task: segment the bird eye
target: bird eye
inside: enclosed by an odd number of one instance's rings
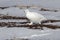
[[[24,12],[25,12],[25,11],[24,10]]]

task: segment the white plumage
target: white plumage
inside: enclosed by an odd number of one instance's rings
[[[37,24],[37,23],[41,24],[41,21],[46,20],[47,20],[44,16],[40,14],[35,12],[31,12],[27,9],[25,10],[26,16],[30,21],[31,22],[30,25],[34,23]]]

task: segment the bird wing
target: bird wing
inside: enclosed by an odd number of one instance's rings
[[[43,19],[47,19],[42,15],[41,14],[34,12],[32,12],[32,13],[36,18]]]

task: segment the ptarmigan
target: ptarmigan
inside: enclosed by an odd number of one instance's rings
[[[39,23],[40,25],[43,20],[47,20],[44,16],[40,14],[35,12],[30,12],[27,8],[24,12],[26,13],[26,16],[30,21],[31,22],[30,25],[34,24],[32,23],[38,24]]]

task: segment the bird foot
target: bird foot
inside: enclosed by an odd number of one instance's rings
[[[30,22],[32,23],[27,23],[28,25],[32,25],[34,23]]]

